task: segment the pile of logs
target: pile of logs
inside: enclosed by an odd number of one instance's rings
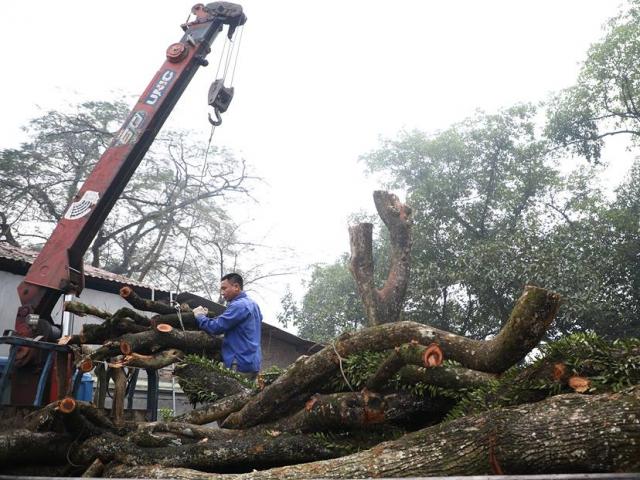
[[[189,366],[188,353],[216,360],[222,341],[199,331],[188,306],[177,312],[174,308],[139,298],[130,287],[120,292],[136,310],[126,308],[112,314],[76,302],[65,305],[69,311],[103,318],[101,325],[85,325],[82,333],[63,340],[79,347],[78,364],[88,371],[98,362],[108,362],[116,390],[111,410],[102,409],[99,401],[91,403],[65,398],[34,413],[22,429],[0,433],[0,474],[129,478],[219,479],[230,477],[245,479],[408,477],[461,475],[627,472],[640,471],[640,342],[598,345],[599,357],[581,340],[570,349],[545,349],[534,362],[524,360],[541,343],[560,306],[560,296],[542,288],[527,285],[497,336],[484,340],[471,339],[425,325],[399,319],[408,273],[410,210],[385,192],[376,192],[376,206],[392,235],[392,266],[385,286],[377,291],[372,283],[371,230],[365,225],[352,228],[352,269],[372,326],[343,334],[313,355],[300,357],[273,381],[247,386],[232,373]],[[177,362],[180,382],[199,377],[212,393],[211,401],[167,421],[133,423],[122,416],[124,389],[121,371],[128,367],[155,369]],[[91,352],[80,348],[88,343],[100,346]],[[589,354],[578,362],[581,350]]]

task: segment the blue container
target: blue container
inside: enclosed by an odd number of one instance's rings
[[[93,379],[90,373],[84,373],[82,376],[80,386],[77,393],[75,397],[78,400],[90,402],[93,398]]]
[[[7,383],[4,392],[0,392],[1,397],[0,400],[0,405],[10,404],[10,399],[11,383]],[[8,362],[8,357],[2,356],[0,359],[0,380],[5,373]]]

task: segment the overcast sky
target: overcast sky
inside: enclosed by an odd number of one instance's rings
[[[491,111],[523,101],[538,101],[573,83],[590,44],[602,38],[602,24],[619,10],[618,0],[359,1],[247,0],[242,2],[247,18],[234,84],[236,95],[213,142],[231,147],[252,165],[253,172],[266,180],[254,193],[260,204],[238,206],[230,211],[247,224],[247,233],[278,247],[296,247],[295,262],[301,267],[314,262],[330,262],[348,249],[347,216],[358,210],[373,211],[372,192],[375,183],[365,177],[358,156],[376,147],[380,136],[392,136],[402,129],[439,130],[470,115],[478,108]],[[181,38],[180,24],[186,20],[192,1],[150,1],[6,0],[0,3],[0,39],[4,53],[1,86],[0,147],[17,146],[23,137],[18,127],[48,108],[63,108],[80,99],[111,99],[130,94],[132,105],[164,60],[165,47]],[[209,57],[213,65],[199,71],[166,124],[168,128],[192,128],[195,138],[206,142],[209,132],[206,100],[209,83],[215,78],[216,48]],[[280,279],[256,292],[270,322],[274,322],[284,284],[288,281],[299,289],[300,277]]]

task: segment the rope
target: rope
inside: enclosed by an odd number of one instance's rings
[[[176,310],[178,319],[180,323],[181,327],[184,333],[185,329],[181,314],[181,308],[180,304],[176,301],[174,301],[174,307]]]
[[[187,255],[189,245],[191,241],[192,232],[195,222],[196,215],[192,215],[191,222],[187,234],[187,241],[185,245],[184,254],[181,263],[179,271],[179,277],[176,285],[176,289],[179,293],[180,289],[181,280],[183,275],[183,270]],[[206,172],[207,167],[208,157],[214,133],[216,128],[213,124],[211,130],[208,142],[203,165],[199,179],[199,182],[196,193],[195,198],[199,196],[202,185],[202,181]]]
[[[236,68],[240,51],[240,48],[242,40],[244,28],[244,26],[240,26],[240,32],[238,38],[238,46],[236,52],[236,54],[232,71],[230,83],[230,86],[233,86],[235,75]]]
[[[339,362],[339,367],[343,378],[345,382],[351,391],[353,392],[355,391],[348,380],[343,369],[342,361],[343,359],[338,352],[335,345],[335,340],[333,340],[331,344],[336,355],[337,355]]]
[[[244,28],[241,28],[238,41],[238,49],[235,48],[236,43],[225,36],[225,42],[222,49],[216,73],[216,77],[218,77],[222,63],[222,60],[225,56],[224,51],[227,50],[224,72],[222,79],[224,85],[233,54],[234,48],[236,52],[234,64],[232,71],[232,84],[235,73],[242,35]],[[179,292],[185,264],[195,222],[195,215],[193,215],[187,234],[187,239],[182,260],[180,265],[178,281],[175,289]],[[202,181],[207,170],[208,164],[208,157],[216,125],[212,125],[211,131],[208,142],[203,165],[195,198],[199,196],[202,185]],[[206,288],[210,301],[212,296]]]

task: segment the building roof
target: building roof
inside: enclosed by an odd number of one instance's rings
[[[119,289],[126,285],[136,287],[136,293],[150,299],[152,290],[156,299],[168,299],[170,295],[169,291],[156,288],[150,285],[133,280],[127,277],[85,264],[84,268],[86,287],[91,289],[113,293],[119,293]],[[5,271],[20,275],[26,275],[27,271],[38,255],[37,251],[13,246],[5,242],[0,242],[0,271]],[[322,349],[323,345],[304,339],[263,321],[263,333],[294,345],[304,353],[310,354]],[[225,307],[188,292],[183,292],[176,298],[179,302],[189,303],[196,302],[191,306],[196,306],[201,304],[221,313]]]
[[[129,285],[135,287],[139,294],[144,295],[149,295],[151,291],[154,291],[155,298],[169,298],[169,292],[164,289],[159,289],[151,285],[137,281],[122,275],[112,273],[102,269],[85,264],[84,269],[85,279],[87,288],[115,293],[117,293],[122,286]],[[26,275],[27,271],[38,255],[38,251],[17,247],[5,242],[0,242],[0,270],[6,271],[20,275]]]

